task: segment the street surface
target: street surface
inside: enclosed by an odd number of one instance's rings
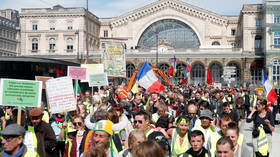
[[[253,152],[252,137],[253,122],[251,123],[246,123],[246,120],[243,120],[240,125],[241,131],[243,133],[247,143],[246,143],[248,147],[250,152],[252,152],[252,156],[253,156]],[[270,157],[280,157],[280,125],[275,125],[275,131],[273,132],[272,141],[272,154],[271,152]]]

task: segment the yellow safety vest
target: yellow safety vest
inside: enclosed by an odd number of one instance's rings
[[[194,157],[190,154],[188,154],[186,153],[182,156],[185,157]],[[207,154],[205,154],[205,157],[211,157]]]
[[[32,135],[33,146],[29,146],[29,148],[27,145],[27,151],[25,155],[23,156],[28,157],[39,157],[39,155],[37,151],[38,144],[37,143],[37,139],[34,128],[33,126],[28,126],[28,131],[31,131]],[[27,136],[26,138],[28,138]]]
[[[269,148],[268,141],[267,137],[263,128],[263,127],[262,123],[258,128],[260,132],[257,140],[257,145],[258,151],[262,154],[260,155],[267,156],[268,152],[269,152]]]
[[[178,129],[174,129],[172,133],[171,149],[171,157],[175,157],[183,155],[189,148],[188,134],[187,133],[184,137],[184,141],[181,147],[180,142],[180,136],[178,136]]]
[[[153,115],[152,113],[152,121],[155,123],[157,123],[158,120],[160,116],[159,117],[158,113],[154,113]]]
[[[216,145],[217,141],[221,138],[221,135],[218,133],[216,132],[210,136],[208,140],[207,146],[207,150],[210,152],[211,156],[211,157],[215,157],[216,149]]]
[[[72,139],[71,138],[67,138],[65,141],[65,146],[66,146],[68,142],[69,144],[68,151],[67,154],[68,152],[68,157],[70,157],[70,155],[72,147]]]

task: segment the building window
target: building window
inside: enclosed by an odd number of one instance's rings
[[[232,48],[236,48],[236,43],[233,43],[231,44]]]
[[[108,38],[108,30],[104,30],[104,38]]]
[[[279,24],[280,22],[280,15],[275,15],[274,18],[274,22],[275,24]]]
[[[215,42],[212,42],[212,46],[219,46],[221,44],[217,41],[213,41]]]
[[[72,38],[68,38],[67,41],[67,51],[71,51],[72,53],[73,49],[73,39]]]
[[[126,67],[126,76],[129,78],[131,78],[135,70],[135,66],[132,64],[127,64]]]
[[[37,38],[33,38],[32,41],[32,51],[38,51],[38,39]]]
[[[280,48],[280,32],[274,32],[274,47],[276,48]]]
[[[49,24],[50,26],[50,30],[55,30],[55,22],[51,21]]]
[[[210,72],[214,82],[216,81],[221,82],[221,77],[223,73],[222,68],[222,66],[218,63],[214,63],[210,66],[209,70],[210,68]]]
[[[256,35],[255,40],[255,49],[257,49],[261,48],[261,41],[262,37],[260,35]]]
[[[73,28],[72,21],[68,21],[67,25],[67,29],[70,30],[74,29]]]
[[[236,30],[234,29],[231,30],[231,34],[233,37],[236,33]]]
[[[241,77],[240,72],[241,74],[240,69],[238,64],[234,62],[231,62],[226,66],[235,67],[235,75],[230,75],[232,76],[230,77],[235,79],[235,81],[231,81],[231,83],[238,85],[240,85],[240,75]]]
[[[38,29],[38,25],[36,24],[32,24],[32,30],[37,30]]]
[[[159,67],[161,71],[168,75],[169,65],[165,63],[164,63],[159,66],[161,67]]]
[[[176,71],[175,78],[179,81],[185,79],[186,65],[184,63],[180,63],[179,64],[178,63],[176,67]]]
[[[280,59],[275,59],[273,62],[273,72],[272,76],[273,78],[273,82],[276,82],[278,86],[280,83]]]
[[[256,27],[260,27],[261,26],[261,22],[263,22],[259,19],[257,19],[256,22]]]
[[[265,62],[262,60],[255,60],[255,61],[251,63],[250,67],[252,82],[252,84],[256,84],[258,86],[262,86],[263,82],[262,84],[262,71],[264,67],[263,63]]]
[[[201,83],[204,83],[205,81],[205,69],[203,65],[201,64],[196,64],[192,67],[191,72],[191,79],[194,84],[197,85]]]
[[[55,39],[54,38],[50,38],[49,41],[49,50],[51,51],[55,51]]]

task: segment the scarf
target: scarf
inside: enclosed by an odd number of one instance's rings
[[[22,145],[19,150],[15,155],[11,155],[4,151],[3,153],[3,157],[21,157],[23,155],[24,149],[24,145]]]

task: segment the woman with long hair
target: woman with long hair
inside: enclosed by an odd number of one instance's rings
[[[153,141],[146,141],[140,144],[132,151],[133,157],[165,157],[165,155],[163,150],[159,144],[157,142]]]

